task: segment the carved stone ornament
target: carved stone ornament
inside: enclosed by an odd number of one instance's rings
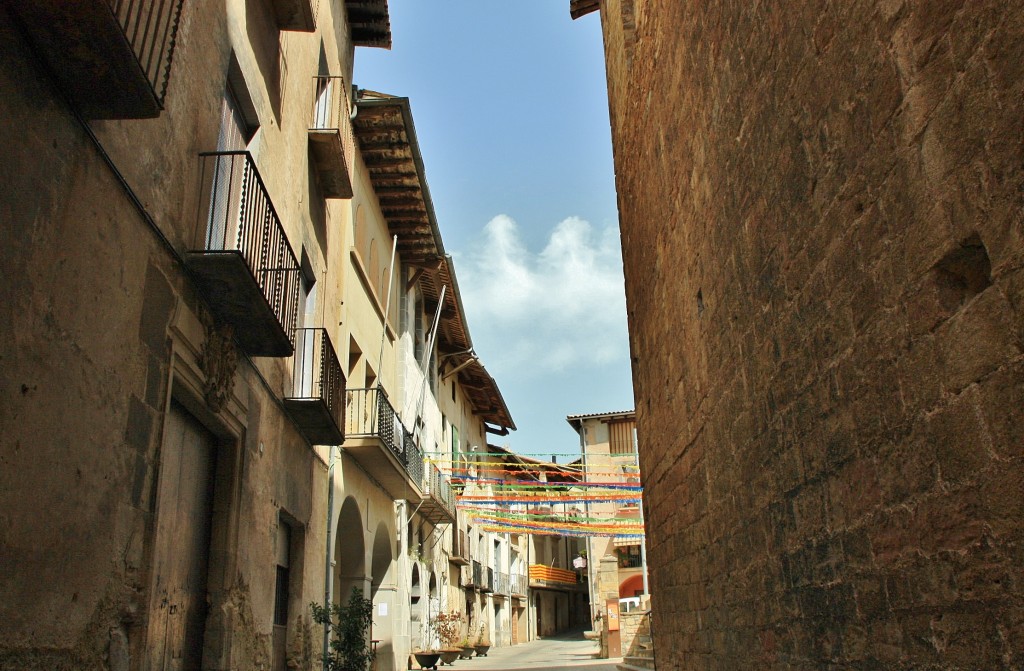
[[[206,376],[204,390],[206,403],[211,411],[217,413],[223,408],[232,391],[237,363],[237,355],[234,343],[232,326],[226,325],[218,327],[215,323],[209,322],[206,329],[206,340],[201,351],[198,362]]]

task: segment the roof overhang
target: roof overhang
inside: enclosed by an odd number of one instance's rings
[[[570,0],[570,17],[574,20],[588,14],[600,9],[600,0]]]
[[[408,98],[362,90],[357,94],[356,104],[358,111],[353,123],[361,154],[390,233],[397,236],[397,253],[403,262],[423,270],[418,279],[427,313],[432,314],[438,309],[443,287],[447,287],[440,310],[440,322],[437,340],[438,352],[443,362],[442,375],[455,371],[476,415],[486,423],[505,429],[516,429],[506,404],[495,382],[474,353],[452,259],[445,252],[427,182]]]
[[[584,421],[592,419],[598,419],[607,423],[621,421],[635,420],[636,416],[635,410],[630,410],[626,411],[621,411],[602,413],[571,415],[566,417],[567,421],[578,434]]]
[[[345,7],[347,11],[348,21],[352,37],[352,41],[355,46],[376,47],[390,49],[392,45],[392,39],[388,4],[387,0],[345,0]]]
[[[403,261],[410,264],[436,267],[445,255],[427,183],[408,98],[392,96],[371,91],[360,90],[356,97],[357,114],[353,122],[354,133],[372,185],[391,234],[399,236],[397,252]]]

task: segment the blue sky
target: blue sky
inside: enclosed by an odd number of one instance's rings
[[[597,14],[570,21],[567,0],[390,0],[393,50],[357,48],[354,83],[359,87],[410,98],[432,198],[446,249],[453,257],[476,351],[497,381],[519,430],[491,440],[523,453],[540,455],[578,450],[576,435],[564,420],[567,414],[613,411],[633,408],[600,21]]]

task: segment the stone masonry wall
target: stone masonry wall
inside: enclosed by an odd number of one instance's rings
[[[646,507],[652,588],[659,610],[655,641],[660,669],[1024,669],[1024,10],[1022,0],[823,2],[608,0],[602,3]]]

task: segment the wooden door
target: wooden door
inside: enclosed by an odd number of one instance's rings
[[[150,619],[150,669],[165,671],[189,671],[200,669],[206,617],[206,589],[212,506],[215,438],[181,406],[172,402],[169,414],[158,479],[158,514],[153,562],[155,598]]]

